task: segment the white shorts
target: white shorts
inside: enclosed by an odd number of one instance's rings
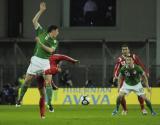
[[[120,87],[120,92],[124,92],[124,93],[128,94],[133,91],[134,92],[138,95],[138,96],[143,95],[145,94],[144,89],[140,81],[137,85],[131,86],[125,83],[125,80],[124,82],[121,88]]]
[[[50,68],[50,64],[49,59],[45,59],[37,57],[38,56],[33,56],[31,59],[30,65],[29,66],[27,70],[27,74],[36,75],[36,72],[40,70],[45,70]]]

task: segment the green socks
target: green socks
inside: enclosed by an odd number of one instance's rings
[[[149,100],[145,100],[147,107],[151,110],[149,111],[153,112],[153,109],[150,101]]]
[[[120,104],[121,100],[121,97],[117,97],[116,104],[116,109],[118,112]]]
[[[23,98],[28,88],[29,87],[25,84],[23,84],[21,88],[20,95],[18,100],[21,101],[22,101]]]
[[[52,87],[50,86],[46,86],[46,90],[47,102],[48,105],[51,105],[52,97]]]

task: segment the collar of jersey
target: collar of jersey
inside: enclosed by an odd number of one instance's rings
[[[135,66],[134,63],[132,68],[136,67]],[[128,64],[127,66],[126,64],[126,68],[129,68]]]
[[[52,38],[48,32],[48,34],[47,37],[48,35],[51,39],[55,40],[55,37]]]

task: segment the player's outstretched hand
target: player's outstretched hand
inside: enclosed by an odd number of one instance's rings
[[[52,85],[52,89],[54,90],[58,90],[58,86],[56,86],[53,82]]]
[[[45,2],[41,2],[40,5],[40,9],[42,12],[46,10],[46,3]]]
[[[80,61],[79,60],[75,60],[75,63],[80,64]]]

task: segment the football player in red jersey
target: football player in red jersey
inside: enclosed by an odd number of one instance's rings
[[[145,72],[148,77],[149,75],[149,71],[147,70],[142,62],[136,54],[130,53],[130,52],[129,48],[127,44],[123,44],[125,45],[122,45],[121,50],[122,48],[122,55],[118,57],[118,58],[115,65],[114,70],[113,82],[115,82],[117,80],[119,73],[119,72],[122,66],[124,66],[126,62],[125,61],[126,56],[131,56],[133,59],[134,63],[142,67],[142,68]],[[142,114],[146,115],[147,113],[147,112],[144,107],[144,102],[143,97],[142,99],[139,95],[138,98],[141,108]],[[125,98],[122,98],[121,103],[123,109],[122,114],[124,115],[128,114],[127,113],[126,101]],[[122,81],[121,85],[121,87],[123,83]]]
[[[50,64],[50,68],[45,70],[40,70],[36,72],[38,83],[39,87],[43,87],[41,88],[45,87],[45,83],[43,77],[41,76],[46,75],[55,75],[59,72],[61,72],[61,68],[60,68],[59,64],[61,61],[65,61],[75,64],[75,63],[79,63],[79,60],[74,59],[68,56],[60,54],[54,54],[49,58]],[[52,97],[52,92],[49,92],[51,93],[47,94],[51,96],[47,96],[47,104],[49,108],[50,113],[51,112],[54,112],[53,106],[51,105]],[[54,83],[52,79],[52,88],[54,89],[58,89],[58,88]]]
[[[79,60],[74,59],[68,56],[60,54],[54,54],[49,58],[50,62],[50,69],[49,69],[42,71],[42,70],[38,72],[37,71],[37,75],[42,75],[40,74],[46,75],[50,75],[48,74],[54,75],[59,72],[61,72],[61,68],[59,66],[59,62],[62,61],[67,61],[74,64],[77,63],[79,63]]]

